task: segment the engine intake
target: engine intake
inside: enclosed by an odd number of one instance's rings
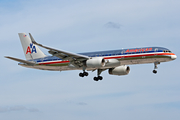
[[[98,58],[93,58],[86,61],[86,66],[89,68],[98,68],[106,66],[105,65],[105,59],[100,57],[96,57]]]
[[[119,66],[114,68],[110,68],[108,72],[110,73],[108,74],[115,75],[120,75],[118,76],[123,75],[127,75],[130,71],[130,67],[125,65],[123,66]]]

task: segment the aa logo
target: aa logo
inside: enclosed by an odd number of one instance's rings
[[[37,53],[35,45],[34,47],[32,42],[31,44],[30,42],[30,46],[27,47],[27,49],[26,54],[31,53],[29,54],[33,53]]]

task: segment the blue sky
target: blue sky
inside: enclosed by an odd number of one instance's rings
[[[102,73],[103,81],[95,82],[91,79],[97,74],[91,71],[89,76],[81,79],[78,75],[80,71],[51,72],[47,71],[43,71],[25,68],[18,66],[16,62],[3,58],[7,55],[23,59],[25,59],[18,35],[19,32],[31,33],[36,41],[49,46],[77,53],[82,52],[136,47],[157,46],[167,47],[178,56],[180,56],[179,48],[180,38],[180,7],[180,1],[176,0],[155,0],[147,1],[139,0],[135,1],[131,0],[98,0],[84,1],[80,0],[76,1],[64,1],[60,0],[42,1],[28,0],[30,1],[12,0],[8,1],[0,0],[0,33],[1,63],[0,86],[0,119],[5,120],[37,120],[42,119],[47,120],[51,119],[56,120],[62,119],[71,120],[81,120],[102,119],[106,120],[113,119],[119,119],[130,120],[134,119],[143,120],[157,120],[161,119],[166,120],[180,120],[180,82],[179,67],[180,65],[179,58],[172,62],[162,63],[158,66],[158,75],[152,74],[153,64],[133,65],[130,66],[131,70],[129,75],[125,76],[115,76],[109,75],[106,71]],[[41,49],[47,54],[47,50]]]

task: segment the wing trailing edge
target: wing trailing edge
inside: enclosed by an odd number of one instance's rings
[[[84,55],[74,53],[65,51],[63,50],[56,49],[49,47],[43,45],[36,42],[32,36],[30,32],[29,34],[30,38],[33,44],[37,45],[44,48],[49,50],[49,53],[53,55],[54,56],[56,56],[64,60],[68,60],[67,59],[71,61],[71,58],[73,61],[74,57],[77,61],[78,59],[81,60],[79,59],[83,60],[81,59],[85,60],[89,59],[89,57]]]

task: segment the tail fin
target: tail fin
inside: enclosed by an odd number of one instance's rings
[[[19,33],[18,32],[19,36],[23,49],[26,59],[27,60],[35,59],[40,58],[46,57],[46,55],[37,47],[39,46],[34,45],[29,37],[26,33]]]

